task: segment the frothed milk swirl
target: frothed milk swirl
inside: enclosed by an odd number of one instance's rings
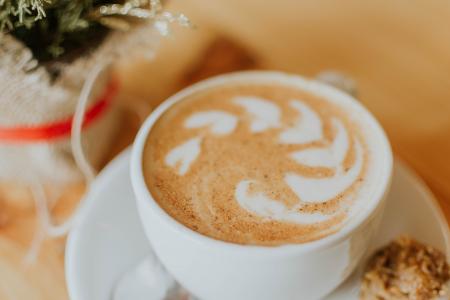
[[[161,115],[150,131],[143,154],[143,167],[146,184],[155,201],[172,217],[189,228],[202,234],[217,239],[240,244],[275,245],[306,242],[322,238],[337,231],[364,206],[377,181],[377,164],[364,122],[348,109],[334,102],[291,85],[279,83],[253,82],[249,80],[213,86],[194,93],[177,102]]]

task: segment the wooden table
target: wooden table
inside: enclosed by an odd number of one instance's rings
[[[172,9],[186,12],[197,25],[197,31],[177,30],[172,38],[163,42],[156,60],[152,62],[139,61],[123,63],[119,68],[124,84],[124,100],[133,103],[132,98],[144,99],[151,107],[180,86],[180,75],[190,68],[217,34],[229,36],[247,49],[262,68],[277,69],[313,76],[323,69],[334,69],[346,73],[357,81],[359,98],[379,119],[387,132],[397,156],[403,159],[417,171],[436,195],[449,221],[450,218],[450,0],[383,0],[371,1],[349,0],[339,1],[323,0],[293,1],[285,0],[263,3],[256,0],[186,0],[171,2]],[[32,236],[36,222],[29,196],[21,190],[3,186],[0,190],[0,300],[66,299],[63,269],[63,240],[46,242],[35,265],[24,267],[21,262]],[[62,218],[68,213],[83,193],[83,185],[74,185],[68,189],[54,211],[55,217]],[[116,151],[131,141],[135,128],[129,117],[121,134],[122,142]]]

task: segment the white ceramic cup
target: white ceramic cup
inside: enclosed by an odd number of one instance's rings
[[[323,84],[285,73],[257,71],[234,73],[217,77],[201,82],[183,90],[171,97],[163,103],[148,117],[138,134],[133,147],[131,163],[131,176],[141,221],[152,247],[163,264],[179,283],[201,299],[208,300],[284,300],[297,299],[308,300],[319,299],[334,289],[350,274],[362,257],[380,222],[385,201],[389,188],[392,174],[392,152],[388,141],[381,127],[371,114],[357,101],[345,93]],[[148,135],[153,125],[164,112],[175,103],[196,92],[217,85],[248,80],[260,82],[291,84],[319,96],[330,99],[348,107],[369,125],[371,132],[371,138],[376,139],[377,148],[380,153],[381,173],[374,196],[363,209],[353,217],[336,233],[312,242],[271,247],[234,244],[213,239],[191,230],[169,216],[155,201],[146,186],[143,175],[142,160],[143,149]]]

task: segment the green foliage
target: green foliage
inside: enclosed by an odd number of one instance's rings
[[[0,33],[7,33],[22,41],[33,53],[38,62],[51,69],[52,64],[60,62],[69,62],[99,45],[110,30],[129,30],[134,24],[152,19],[156,20],[162,24],[177,23],[183,26],[191,27],[189,19],[184,14],[173,14],[162,10],[161,0],[0,0]],[[161,33],[166,35],[167,28],[161,26]]]
[[[0,0],[0,30],[14,36],[21,41],[31,49],[35,57],[41,62],[49,61],[64,54],[69,60],[71,56],[77,55],[77,52],[84,51],[96,44],[106,35],[108,29],[100,24],[94,19],[89,16],[94,7],[105,4],[111,4],[111,1],[99,0]]]

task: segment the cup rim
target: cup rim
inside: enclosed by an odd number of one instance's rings
[[[293,74],[277,71],[240,71],[216,76],[196,83],[174,94],[161,103],[146,119],[140,129],[133,144],[131,157],[130,176],[137,201],[144,205],[148,205],[153,212],[176,233],[184,236],[189,242],[200,243],[210,247],[218,247],[228,251],[245,251],[250,254],[281,255],[315,251],[332,247],[348,237],[365,223],[370,221],[377,213],[381,213],[383,205],[391,183],[393,168],[393,155],[388,139],[382,127],[371,113],[357,100],[351,96],[331,86]],[[384,152],[383,157],[385,168],[382,172],[381,181],[372,197],[377,200],[370,201],[370,205],[347,222],[336,232],[319,239],[303,243],[274,246],[239,244],[216,239],[196,232],[170,216],[154,199],[148,189],[143,176],[142,156],[147,137],[154,124],[164,112],[177,102],[192,94],[210,87],[227,83],[243,80],[252,80],[256,81],[271,79],[293,85],[298,85],[307,92],[324,97],[339,98],[339,101],[352,106],[367,116],[367,122],[383,144],[379,150]]]

